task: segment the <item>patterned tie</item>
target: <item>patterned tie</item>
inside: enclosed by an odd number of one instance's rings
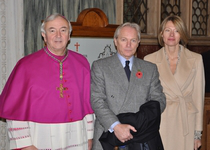
[[[129,66],[130,61],[125,61],[126,64],[124,68],[125,71],[129,82],[130,79],[130,74],[131,72]]]

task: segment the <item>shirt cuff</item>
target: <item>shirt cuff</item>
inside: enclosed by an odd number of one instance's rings
[[[118,121],[114,122],[108,130],[110,130],[108,131],[112,133],[114,131],[114,127],[118,124],[121,124],[119,123],[121,122]]]

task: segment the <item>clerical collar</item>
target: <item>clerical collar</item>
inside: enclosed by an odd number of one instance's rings
[[[48,47],[44,47],[45,50],[47,54],[51,54],[48,56],[52,57],[54,57],[53,60],[55,58],[59,60],[61,60],[66,56],[67,56],[68,51],[66,49],[66,51],[65,55],[61,56],[57,55],[50,51],[52,50],[48,49]],[[50,56],[50,55],[51,55],[52,56]]]

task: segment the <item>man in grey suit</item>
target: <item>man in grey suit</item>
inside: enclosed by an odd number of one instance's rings
[[[163,93],[159,78],[159,74],[156,65],[153,64],[135,57],[134,55],[138,46],[140,42],[140,28],[138,24],[132,23],[124,23],[117,28],[114,35],[114,42],[117,49],[117,53],[113,56],[98,60],[93,62],[91,70],[91,101],[92,107],[95,112],[96,116],[93,144],[93,150],[102,150],[102,147],[98,139],[99,139],[103,132],[109,131],[114,133],[121,142],[125,142],[133,138],[133,136],[130,131],[138,132],[134,127],[128,124],[121,124],[118,119],[116,115],[121,113],[134,112],[138,112],[141,105],[148,101],[153,100],[158,101],[160,104],[161,113],[165,108],[166,102],[164,93]]]

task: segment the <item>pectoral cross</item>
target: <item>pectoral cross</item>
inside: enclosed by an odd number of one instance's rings
[[[56,88],[56,89],[60,91],[60,98],[63,98],[63,91],[68,89],[65,87],[64,88],[62,83],[60,83],[60,86]]]

